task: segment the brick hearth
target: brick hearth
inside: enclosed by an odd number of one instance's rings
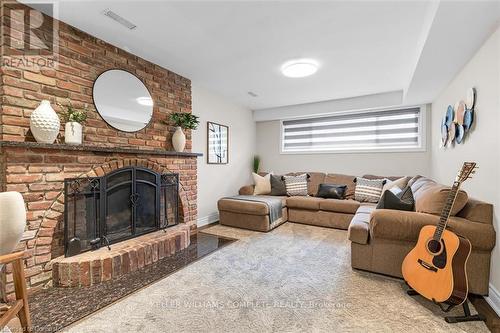
[[[57,258],[52,261],[52,273],[54,286],[65,287],[74,287],[89,286],[113,279],[151,264],[157,261],[173,254],[189,246],[190,238],[190,230],[185,224],[181,224],[168,229],[158,231],[112,245],[111,250],[103,247],[98,250],[86,252],[75,256],[66,258],[63,256]]]
[[[175,128],[167,121],[172,112],[191,112],[191,84],[190,80],[138,57],[63,23],[59,21],[59,51],[54,67],[46,68],[29,67],[24,69],[5,62],[0,71],[1,90],[0,137],[0,191],[17,191],[23,194],[27,211],[27,226],[22,240],[16,250],[25,250],[25,263],[27,283],[32,292],[52,284],[53,264],[61,265],[57,272],[56,284],[67,285],[67,281],[58,277],[65,274],[64,262],[57,258],[63,254],[63,211],[64,207],[63,182],[65,178],[100,176],[124,166],[133,165],[147,167],[159,172],[174,172],[179,174],[180,230],[196,231],[197,201],[197,179],[196,154],[191,154],[191,132],[187,131],[186,154],[172,152],[171,138]],[[103,72],[110,69],[124,69],[136,75],[146,85],[154,101],[152,121],[142,130],[133,133],[121,132],[111,127],[102,119],[93,106],[92,89],[94,80]],[[86,103],[89,107],[88,120],[84,126],[84,146],[75,147],[62,144],[46,145],[35,143],[29,129],[30,115],[42,100],[49,100],[57,113],[61,112],[56,103],[67,105],[70,101],[75,108],[82,108]],[[13,288],[11,267],[7,265],[5,274],[0,274],[0,291],[12,299]],[[107,275],[108,259],[103,259],[101,268]],[[64,126],[62,122],[59,142],[63,142]],[[113,258],[120,258],[120,264],[126,260],[122,254]],[[44,20],[53,20],[45,15]],[[105,280],[107,276],[101,276],[100,280]],[[187,245],[181,241],[180,247]]]

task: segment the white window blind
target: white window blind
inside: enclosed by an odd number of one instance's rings
[[[421,112],[419,106],[403,109],[365,112],[289,120],[282,121],[282,153],[302,152],[341,151],[358,150],[408,150],[421,148],[422,127]]]

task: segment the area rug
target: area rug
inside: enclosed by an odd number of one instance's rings
[[[268,233],[259,233],[219,226],[204,230],[204,232],[241,239],[183,269],[89,317],[69,328],[70,332],[343,332],[489,332],[483,322],[447,324],[437,307],[419,297],[410,297],[405,294],[406,288],[400,280],[352,270],[350,266],[350,250],[345,231],[287,223]],[[458,310],[450,315],[459,314]]]

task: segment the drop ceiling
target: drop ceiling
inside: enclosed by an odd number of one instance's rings
[[[498,25],[500,14],[498,2],[459,1],[227,1],[57,1],[59,19],[99,38],[189,78],[194,82],[239,104],[255,110],[298,104],[401,91],[404,98],[401,103],[422,103],[432,101]],[[280,72],[280,65],[293,58],[314,58],[321,64],[318,72],[310,77],[295,79],[284,77]],[[131,31],[102,14],[107,8],[138,26]]]

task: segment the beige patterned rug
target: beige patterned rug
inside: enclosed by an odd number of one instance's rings
[[[85,319],[66,330],[72,332],[343,332],[489,332],[482,322],[446,324],[438,308],[419,297],[410,297],[405,294],[405,287],[402,281],[364,272],[353,271],[350,266],[350,248],[344,231],[287,223],[269,233],[260,233],[220,226],[215,226],[202,231],[235,238],[240,240]]]

